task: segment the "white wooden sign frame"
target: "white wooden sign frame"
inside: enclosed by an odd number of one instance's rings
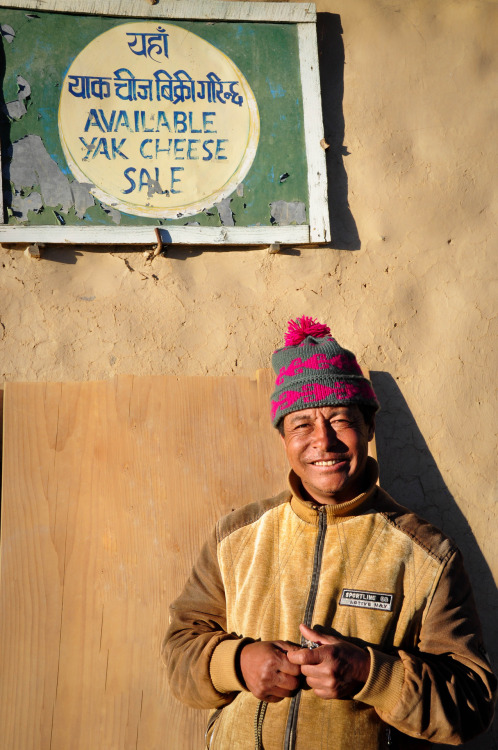
[[[20,226],[0,224],[0,243],[149,244],[156,242],[158,230],[163,244],[226,245],[290,244],[326,243],[330,240],[325,153],[320,143],[324,136],[323,130],[316,31],[316,9],[314,3],[254,2],[241,2],[218,0],[160,0],[154,5],[145,0],[3,0],[0,7],[9,8],[95,15],[124,16],[134,18],[291,23],[297,25],[301,83],[302,87],[309,201],[309,225],[235,227],[177,226],[42,226],[38,225]],[[2,217],[4,205],[0,205]]]

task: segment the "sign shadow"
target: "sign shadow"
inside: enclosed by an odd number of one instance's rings
[[[318,50],[325,141],[328,145],[326,155],[328,190],[328,203],[331,233],[331,241],[328,245],[336,249],[357,250],[362,248],[355,220],[350,209],[348,199],[348,178],[344,163],[344,159],[349,153],[344,143],[345,125],[343,109],[344,81],[344,45],[342,35],[343,31],[339,14],[317,13],[317,26]]]

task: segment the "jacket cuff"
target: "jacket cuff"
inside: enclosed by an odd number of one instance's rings
[[[404,666],[399,656],[387,654],[368,647],[371,660],[370,672],[367,680],[361,691],[354,696],[354,700],[360,701],[372,706],[377,709],[387,713],[391,712],[399,701],[405,676]]]
[[[209,667],[211,680],[216,690],[220,693],[227,693],[238,691],[247,690],[241,679],[240,670],[238,666],[239,659],[238,659],[241,648],[249,643],[254,642],[249,638],[243,639],[227,639],[223,640],[217,645],[212,654]]]

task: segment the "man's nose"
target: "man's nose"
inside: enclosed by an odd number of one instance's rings
[[[315,422],[313,434],[313,442],[316,447],[323,451],[331,450],[339,442],[335,431],[329,421],[324,419],[322,419]]]

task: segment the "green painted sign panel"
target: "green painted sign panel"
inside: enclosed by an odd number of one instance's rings
[[[309,223],[306,149],[297,27],[292,23],[271,23],[150,20],[6,9],[0,9],[3,48],[1,66],[3,85],[1,136],[5,222],[9,225],[175,226],[184,225],[249,227]],[[182,39],[193,43],[191,56],[182,58]],[[107,49],[105,61],[97,51]]]

